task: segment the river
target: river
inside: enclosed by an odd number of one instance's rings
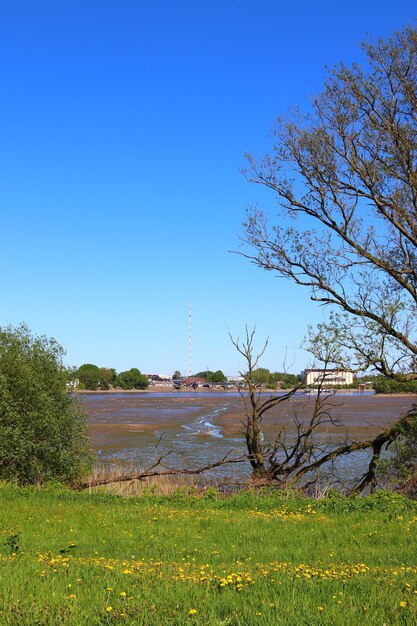
[[[142,468],[151,465],[158,457],[170,453],[165,462],[173,467],[196,467],[214,462],[229,453],[237,457],[246,451],[242,434],[242,420],[245,416],[244,402],[237,392],[198,392],[170,392],[166,393],[150,392],[125,393],[101,392],[78,394],[87,411],[94,448],[100,462],[126,462]],[[348,437],[361,440],[369,438],[409,409],[415,397],[410,396],[381,396],[367,392],[363,395],[353,392],[327,396],[327,408],[336,422],[326,422],[317,429],[316,441],[326,448],[342,443]],[[315,395],[300,393],[274,407],[263,419],[263,432],[265,441],[269,441],[285,427],[288,442],[295,436],[295,419],[304,424],[310,418],[314,405]],[[366,460],[366,453],[356,453],[339,459],[338,470],[344,479],[352,480],[360,474]],[[245,479],[250,475],[248,463],[223,466],[216,475],[237,480]]]

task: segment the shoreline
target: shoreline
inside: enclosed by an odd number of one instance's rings
[[[96,394],[142,394],[163,393],[170,394],[183,393],[198,394],[200,393],[209,394],[213,392],[218,393],[235,393],[239,390],[235,388],[224,389],[222,388],[217,389],[215,388],[209,389],[205,388],[189,389],[191,388],[177,389],[166,386],[162,386],[157,388],[137,389],[118,389],[98,390],[76,389],[72,390],[72,393],[93,395]],[[367,394],[363,397],[368,397],[371,395],[375,398],[386,398],[417,397],[417,393],[408,392],[400,393],[375,393]],[[356,394],[360,391],[357,389],[338,389],[334,395]],[[261,393],[272,394],[276,392],[284,393],[290,390],[262,390]],[[298,393],[302,393],[305,391],[301,389]],[[371,389],[368,391],[374,391]]]
[[[163,385],[159,386],[151,386],[146,389],[130,389],[114,388],[105,390],[97,389],[98,390],[78,389],[71,390],[75,393],[84,394],[98,394],[102,393],[107,394],[127,394],[136,393],[140,394],[157,393],[209,393],[213,392],[218,393],[234,393],[239,391],[236,387],[232,387],[224,388],[220,386],[211,388],[203,387],[198,387],[196,390],[191,387],[182,387],[179,389],[175,389],[171,386],[167,385]],[[274,393],[274,390],[262,390],[262,393]]]

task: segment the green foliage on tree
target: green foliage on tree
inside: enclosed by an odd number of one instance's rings
[[[269,381],[270,373],[269,369],[260,367],[259,367],[255,369],[254,369],[252,373],[254,384],[259,385],[263,385],[267,386]]]
[[[388,458],[380,462],[380,470],[383,476],[386,485],[397,490],[414,499],[417,497],[417,476],[416,472],[417,462],[417,417],[413,416],[408,423],[400,426],[402,432],[391,447],[391,453]]]
[[[208,382],[212,382],[212,378],[214,374],[214,372],[210,370],[206,370],[204,371],[199,372],[195,374],[194,373],[194,377],[203,379],[204,380]]]
[[[79,367],[77,371],[77,376],[79,380],[81,389],[94,390],[98,388],[100,381],[100,371],[99,367],[93,364],[87,363]]]
[[[33,336],[27,326],[23,324],[16,328],[10,326],[0,329],[0,478],[22,484],[38,484],[53,479],[68,482],[77,481],[88,468],[90,460],[90,448],[84,411],[69,391],[68,383],[70,376],[63,364],[64,349],[53,339]]]
[[[417,127],[416,104],[417,74],[417,29],[414,24],[386,39],[363,43],[364,65],[332,65],[322,92],[311,101],[305,114],[301,108],[278,118],[270,154],[258,160],[248,154],[248,176],[250,180],[271,190],[277,205],[271,216],[257,208],[250,211],[244,227],[247,246],[243,254],[260,267],[306,288],[312,300],[332,308],[327,326],[333,335],[335,346],[356,371],[372,369],[381,374],[399,380],[412,369],[417,359],[417,273],[416,269],[417,245],[416,195],[417,191]]]
[[[277,203],[272,217],[257,208],[249,212],[245,225],[244,240],[248,246],[242,254],[265,270],[286,278],[307,289],[312,300],[331,308],[326,322],[318,325],[318,337],[331,338],[333,353],[327,363],[360,371],[373,371],[409,386],[410,376],[417,381],[417,218],[417,127],[416,104],[417,80],[417,29],[414,23],[388,38],[362,44],[365,65],[332,65],[322,92],[311,101],[305,114],[298,106],[292,113],[278,118],[271,153],[258,161],[248,154],[248,179],[272,191]],[[377,488],[376,472],[381,454],[395,441],[401,441],[417,416],[417,408],[415,404],[411,410],[397,417],[393,424],[367,443],[372,450],[371,462],[360,483],[360,488]],[[352,447],[341,447],[342,454],[353,451]]]
[[[290,389],[300,384],[300,378],[295,374],[288,374],[284,372],[271,372],[269,376],[267,385],[269,389],[274,389],[279,387],[282,389]]]
[[[114,368],[99,367],[93,364],[88,363],[83,365],[75,372],[80,384],[80,389],[95,390],[107,390],[113,387],[120,387],[124,389],[143,389],[147,388],[149,382],[147,377],[140,372],[137,368],[133,368],[127,371],[121,372],[119,375]]]
[[[270,372],[270,369],[260,367],[253,370],[252,375],[254,384],[266,387],[266,388],[273,389],[279,388],[286,389],[292,388],[298,385],[300,381],[298,375],[278,372]]]
[[[376,393],[383,393],[387,394],[392,393],[417,393],[417,380],[413,379],[408,381],[398,381],[394,379],[387,377],[380,376],[376,377],[373,383],[373,387]]]
[[[227,379],[223,372],[220,370],[218,370],[214,372],[212,376],[212,382],[215,383],[222,383],[227,381]]]
[[[107,390],[114,386],[117,376],[116,370],[113,368],[99,368],[99,385],[100,389]]]
[[[120,373],[116,380],[116,384],[117,384],[124,389],[147,389],[149,382],[147,376],[141,374],[140,370],[136,368],[131,368],[131,369]]]
[[[206,371],[201,371],[194,374],[194,377],[200,378],[208,382],[213,383],[226,382],[227,378],[221,370],[214,371],[208,370],[204,370]]]
[[[176,370],[172,376],[173,379],[176,380],[180,379],[181,377],[181,372],[178,370]]]

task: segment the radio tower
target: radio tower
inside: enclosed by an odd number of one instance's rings
[[[192,374],[192,305],[190,301],[189,306],[188,314],[189,338],[189,355],[188,353],[189,359],[189,375],[191,378]]]

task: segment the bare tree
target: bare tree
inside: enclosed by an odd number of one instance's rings
[[[278,395],[271,395],[266,398],[262,397],[262,385],[258,381],[255,371],[258,366],[259,362],[267,347],[267,340],[259,353],[254,354],[254,344],[255,328],[250,332],[246,326],[244,340],[235,339],[229,334],[230,339],[237,350],[245,359],[246,372],[240,372],[245,382],[245,389],[238,388],[241,397],[245,408],[245,418],[242,423],[249,461],[253,469],[254,476],[269,479],[273,477],[272,467],[267,467],[266,452],[266,447],[263,442],[262,422],[264,414],[279,403],[285,401],[295,393],[296,389],[291,390],[286,396]]]
[[[245,416],[242,422],[247,451],[247,456],[253,471],[251,484],[257,486],[269,484],[274,481],[281,486],[294,486],[303,481],[309,485],[319,480],[319,471],[326,465],[332,464],[339,457],[359,451],[370,451],[368,462],[364,461],[364,471],[353,486],[344,485],[349,491],[363,492],[368,486],[371,492],[377,488],[377,474],[382,451],[395,442],[402,436],[416,431],[415,411],[414,407],[375,437],[364,441],[352,440],[346,435],[344,444],[337,446],[327,436],[324,440],[320,433],[324,427],[340,425],[334,415],[334,410],[337,405],[334,393],[325,393],[326,370],[341,357],[340,351],[333,346],[334,332],[329,336],[311,337],[316,355],[320,357],[324,366],[322,376],[318,379],[314,395],[307,393],[310,389],[301,383],[286,393],[268,393],[258,381],[256,375],[259,362],[267,347],[267,340],[257,354],[254,349],[255,329],[250,330],[246,327],[244,340],[230,338],[237,351],[244,357],[246,368],[241,374],[245,382],[245,387],[239,390],[245,409]],[[294,409],[285,424],[280,427],[269,440],[264,437],[263,420],[267,413],[280,404],[286,405],[296,398],[295,393],[304,402]],[[338,478],[332,467],[332,482]]]
[[[301,392],[306,387],[302,382],[286,393],[268,393],[257,377],[258,365],[267,347],[268,341],[265,342],[261,350],[256,354],[254,347],[255,329],[250,330],[246,327],[244,340],[235,339],[229,334],[231,341],[239,353],[244,357],[246,370],[240,373],[245,382],[244,388],[238,388],[245,408],[245,416],[242,422],[247,451],[247,457],[253,469],[252,483],[265,484],[275,480],[285,484],[298,482],[297,476],[309,472],[308,468],[322,456],[327,446],[317,437],[317,430],[327,424],[335,425],[336,421],[331,414],[331,397],[321,395],[324,377],[318,381],[318,389],[313,398],[306,394],[302,396],[308,418],[301,419],[297,411],[293,411],[286,424],[280,426],[268,441],[265,437],[262,429],[264,416],[278,405],[287,406]]]

